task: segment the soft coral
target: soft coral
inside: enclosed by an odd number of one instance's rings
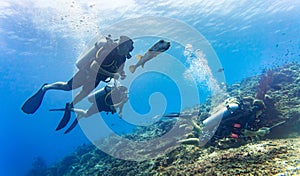
[[[263,74],[262,74],[257,87],[256,98],[262,100],[264,99],[265,95],[266,94],[268,89],[270,85],[273,81],[273,77],[274,73],[272,70],[265,70],[264,69]]]

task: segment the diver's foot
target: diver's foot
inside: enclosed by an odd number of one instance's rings
[[[46,84],[43,84],[41,90],[45,92],[48,90],[48,86],[47,88],[48,83],[44,83]]]
[[[71,125],[64,133],[65,134],[69,133],[70,131],[76,127],[78,123],[78,119],[76,118]]]
[[[71,111],[72,111],[72,110],[74,107],[72,103],[67,103],[66,106],[66,110]],[[68,106],[67,107],[67,105],[68,105]]]

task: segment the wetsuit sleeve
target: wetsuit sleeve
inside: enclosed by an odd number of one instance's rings
[[[123,108],[124,104],[128,101],[128,97],[126,97],[126,99],[125,97],[123,101],[122,99],[122,102],[119,106],[119,115],[122,117]]]
[[[121,76],[122,75],[125,74],[124,67],[125,64],[122,64],[118,70],[118,74],[119,72]]]

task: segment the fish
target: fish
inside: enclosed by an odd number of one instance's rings
[[[134,65],[130,65],[129,68],[130,72],[133,73],[134,73],[136,69],[140,66],[144,67],[144,64],[155,57],[163,52],[164,52],[169,49],[171,43],[161,39],[152,46],[143,56],[139,55],[136,56],[137,60],[138,59],[140,60]]]

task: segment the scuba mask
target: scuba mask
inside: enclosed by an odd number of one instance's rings
[[[129,53],[132,52],[134,48],[133,45],[134,42],[129,37],[125,36],[120,36],[119,44],[119,48],[122,50],[126,48],[126,50],[129,52],[126,54],[125,55],[128,60],[129,59],[132,57]]]

